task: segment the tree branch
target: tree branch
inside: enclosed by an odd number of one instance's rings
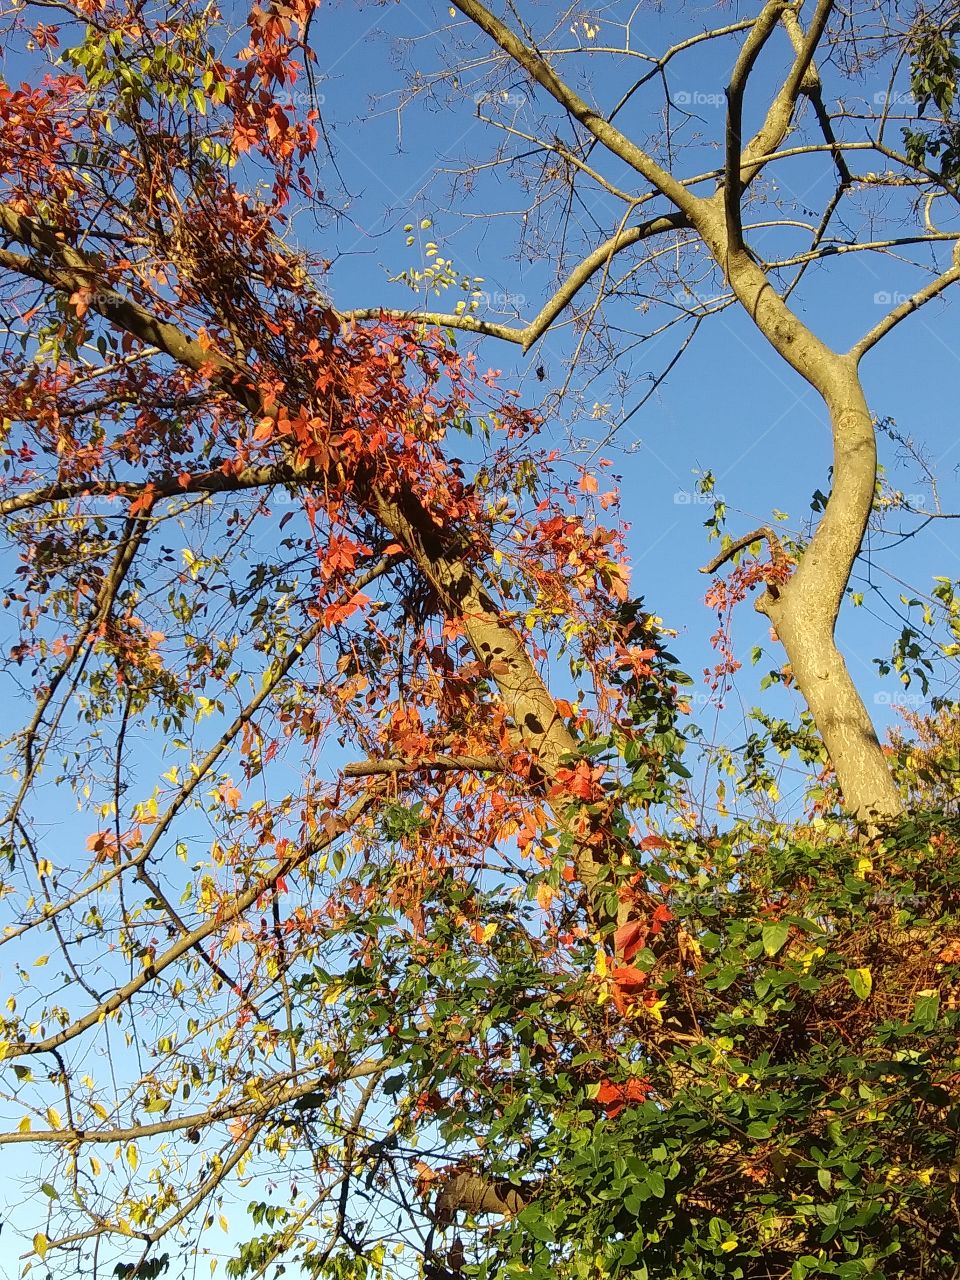
[[[415,494],[381,487],[373,476],[367,476],[368,489],[355,497],[396,538],[438,595],[447,616],[460,619],[477,658],[495,666],[492,675],[520,743],[536,757],[544,778],[551,779],[562,762],[576,755],[577,745],[523,642],[491,598],[479,576],[465,564],[449,531],[440,530]],[[88,308],[189,368],[216,374],[215,381],[242,406],[259,418],[276,413],[261,400],[253,374],[121,296],[113,288],[92,290]],[[89,287],[101,279],[103,269],[60,241],[50,230],[4,206],[0,206],[0,226],[13,238],[48,255],[52,263],[0,250],[0,266],[36,278],[56,289]],[[600,886],[605,868],[585,841],[576,847],[575,860],[579,879],[591,893]],[[93,1014],[36,1044],[52,1048],[93,1024],[103,1006]],[[106,1013],[118,1007],[149,979],[138,977],[128,993],[116,992]],[[154,846],[165,823],[161,819],[142,854]],[[181,953],[173,948],[165,954],[169,963]],[[568,804],[560,804],[558,815],[563,822]],[[244,907],[230,912],[231,920],[250,903],[244,899]],[[192,936],[182,939],[178,946],[192,945]],[[16,1052],[41,1052],[35,1045]],[[684,194],[685,203],[703,204]],[[284,871],[276,870],[270,883]]]
[[[758,541],[764,538],[768,541],[773,559],[782,558],[784,554],[782,544],[778,536],[770,526],[762,526],[732,542],[720,552],[705,566],[700,569],[701,573],[712,574],[741,551]]]
[[[847,358],[858,364],[864,355],[898,324],[904,319],[941,294],[951,285],[960,281],[960,242],[958,242],[953,252],[953,265],[923,289],[917,292],[886,314],[883,319],[859,340],[847,353]]]
[[[723,195],[728,243],[731,252],[738,253],[743,247],[740,203],[742,191],[741,182],[742,116],[743,98],[748,78],[763,47],[778,24],[788,0],[768,0],[743,45],[726,90],[727,105],[726,128],[726,157]]]
[[[516,1186],[505,1179],[491,1179],[478,1172],[470,1170],[460,1170],[447,1176],[437,1193],[434,1208],[434,1216],[438,1225],[448,1225],[459,1211],[472,1215],[491,1214],[513,1216],[519,1213],[534,1197],[536,1189],[529,1185]]]
[[[594,274],[607,266],[614,254],[639,242],[665,232],[685,228],[690,225],[685,214],[676,212],[651,219],[641,225],[623,230],[610,237],[579,263],[530,323],[522,328],[491,324],[468,315],[369,308],[342,313],[341,319],[358,321],[383,318],[406,322],[419,320],[426,324],[454,328],[500,338],[520,345],[525,353],[543,335]]]
[[[682,184],[582,99],[558,76],[540,54],[524,42],[477,0],[453,0],[455,7],[482,30],[602,144],[640,174],[679,210],[689,215],[693,213],[700,203]]]
[[[504,760],[487,756],[463,756],[439,755],[432,757],[410,761],[382,759],[357,762],[346,765],[343,770],[343,776],[352,778],[426,771],[452,771],[503,772]]]
[[[146,482],[98,481],[59,483],[32,490],[0,501],[0,518],[41,506],[82,497],[131,498],[141,496],[148,490],[158,498],[222,493],[287,484],[301,484],[322,480],[320,472],[295,468],[286,462],[268,466],[247,468],[236,474],[225,474],[221,469],[194,474],[184,483],[179,476],[163,475]]]
[[[834,0],[819,0],[808,31],[797,49],[792,66],[781,88],[774,99],[760,128],[743,153],[742,165],[749,169],[745,178],[741,167],[741,180],[745,186],[750,184],[775,150],[779,147],[790,126],[798,98],[804,86],[814,55],[834,6]]]

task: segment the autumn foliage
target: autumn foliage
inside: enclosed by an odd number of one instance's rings
[[[664,622],[646,611],[631,584],[613,460],[572,463],[539,417],[448,330],[389,318],[347,322],[324,292],[324,258],[294,249],[291,209],[323,202],[311,161],[320,145],[319,111],[285,106],[294,87],[309,93],[311,3],[253,6],[233,47],[215,9],[87,0],[75,6],[14,4],[3,11],[4,37],[33,70],[23,83],[0,82],[0,275],[9,330],[2,353],[5,663],[23,725],[8,732],[2,897],[10,982],[1,1032],[3,1143],[22,1153],[39,1187],[23,1257],[34,1273],[157,1277],[198,1251],[236,1277],[274,1275],[293,1261],[309,1276],[896,1276],[941,1275],[956,1252],[956,984],[960,968],[956,821],[948,812],[859,835],[845,819],[707,829],[688,781],[684,686]],[[722,614],[753,585],[786,582],[793,565],[777,554],[769,565],[745,559],[711,598]]]

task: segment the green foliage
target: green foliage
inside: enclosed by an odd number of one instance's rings
[[[663,1280],[948,1275],[960,1244],[956,1219],[960,993],[960,822],[928,817],[907,819],[868,844],[838,822],[821,819],[798,831],[743,829],[703,844],[674,840],[647,867],[647,878],[674,918],[633,958],[658,998],[626,1012],[614,1008],[587,935],[561,956],[529,932],[525,905],[450,880],[447,901],[431,915],[421,950],[385,941],[378,923],[367,924],[383,949],[367,972],[363,1010],[381,982],[389,981],[394,1070],[390,1085],[411,1132],[427,1116],[449,1160],[471,1169],[482,1150],[485,1177],[506,1179],[529,1199],[521,1213],[478,1231],[474,1274],[482,1278],[632,1276]],[[498,921],[486,944],[464,942],[465,925],[474,917]],[[624,1090],[635,1086],[623,1104],[604,1104],[603,1087]]]
[[[960,122],[953,114],[957,99],[957,85],[960,72],[960,57],[957,52],[956,39],[960,31],[960,23],[955,22],[944,30],[930,23],[923,23],[914,36],[911,49],[911,91],[916,102],[918,118],[923,118],[931,103],[939,116],[931,130],[903,128],[904,141],[908,162],[917,167],[925,167],[929,156],[935,161],[942,177],[955,182],[960,176]]]

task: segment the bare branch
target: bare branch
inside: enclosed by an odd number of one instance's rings
[[[954,249],[952,266],[929,284],[895,307],[848,351],[847,358],[858,364],[862,357],[901,321],[927,303],[939,296],[951,285],[960,281],[960,241]]]
[[[741,180],[745,185],[749,185],[769,159],[772,152],[779,147],[790,126],[798,98],[803,88],[816,50],[834,6],[834,0],[819,0],[809,29],[796,53],[795,59],[760,128],[743,152],[743,162],[749,170],[745,178],[741,170]]]
[[[578,264],[561,286],[544,305],[533,321],[522,329],[499,325],[492,325],[468,315],[383,309],[366,309],[343,313],[341,319],[361,321],[383,317],[400,321],[421,321],[428,324],[482,333],[518,343],[525,352],[544,334],[595,273],[605,268],[614,254],[639,242],[671,230],[681,230],[689,225],[685,214],[674,213],[652,219],[638,226],[624,229],[606,240]]]
[[[764,538],[768,541],[772,555],[775,559],[784,556],[783,547],[778,536],[770,526],[762,526],[732,542],[720,552],[705,566],[701,568],[700,572],[706,574],[713,574],[724,564],[744,549]]]
[[[724,203],[728,243],[731,252],[738,253],[743,247],[740,204],[742,191],[741,186],[742,112],[744,92],[748,78],[763,47],[778,24],[786,5],[786,0],[768,0],[742,47],[726,91],[727,102],[726,133],[726,157],[724,187]]]
[[[600,142],[639,173],[678,209],[690,216],[701,203],[675,178],[582,99],[560,78],[540,55],[516,35],[477,0],[453,0],[456,7],[482,30]]]

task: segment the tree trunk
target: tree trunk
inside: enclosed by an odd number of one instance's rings
[[[769,617],[789,659],[796,684],[805,698],[835,770],[846,808],[862,820],[894,816],[902,810],[902,803],[872,723],[834,639],[835,623],[855,558],[859,552],[874,498],[876,475],[876,434],[853,361],[840,358],[828,380],[825,397],[830,414],[834,448],[833,486],[822,520],[793,577],[781,588],[771,588],[758,602],[757,609]]]
[[[852,569],[861,546],[875,495],[877,455],[875,430],[859,378],[856,356],[838,354],[816,337],[786,305],[747,250],[729,251],[726,226],[718,199],[712,205],[698,227],[744,308],[773,348],[821,395],[829,412],[833,439],[833,486],[823,517],[792,578],[782,588],[771,587],[757,603],[758,610],[769,617],[789,658],[796,684],[806,701],[835,771],[846,809],[862,821],[897,815],[903,806],[869,715],[835,642],[835,624]]]

